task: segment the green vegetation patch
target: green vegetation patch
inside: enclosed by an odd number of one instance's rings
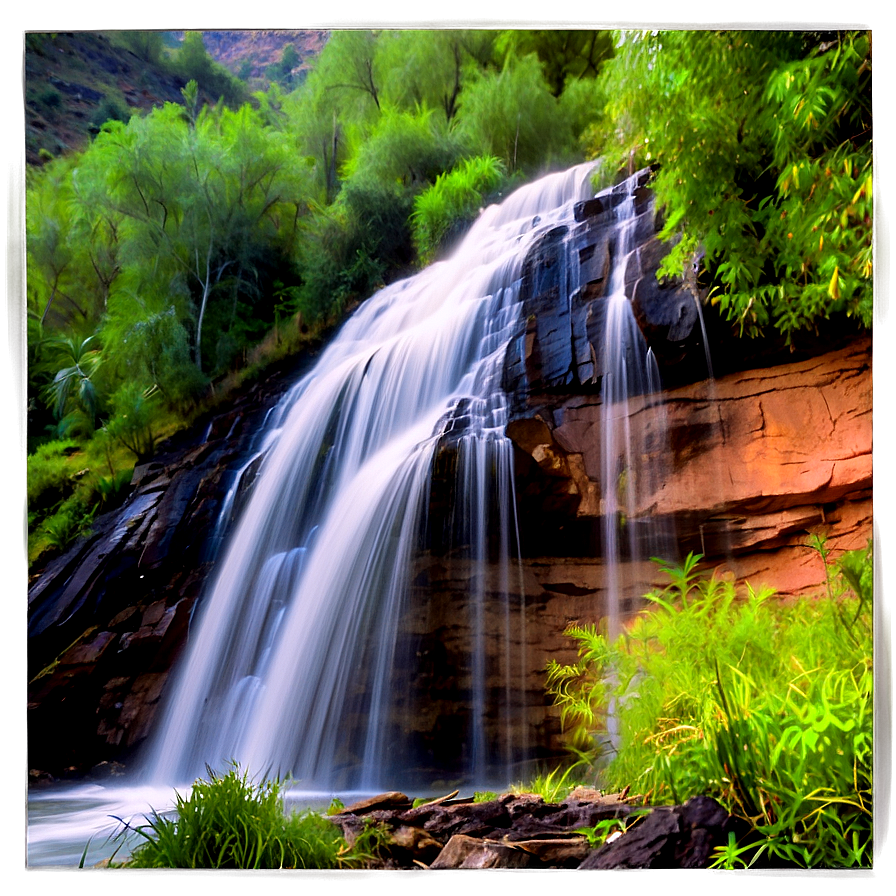
[[[136,868],[305,869],[327,869],[359,867],[372,860],[379,836],[373,827],[349,846],[336,826],[326,818],[313,812],[287,813],[284,807],[281,781],[269,780],[256,784],[235,767],[222,776],[209,770],[208,779],[195,781],[188,797],[176,796],[176,815],[170,817],[156,813],[146,825],[131,829],[144,839],[120,867]]]
[[[602,784],[611,790],[630,786],[652,804],[679,803],[700,794],[714,796],[732,813],[748,823],[751,834],[719,858],[744,865],[761,861],[808,867],[868,867],[872,858],[872,568],[870,550],[845,553],[832,568],[827,596],[790,602],[777,601],[770,590],[739,592],[730,581],[697,575],[698,556],[690,555],[682,567],[665,567],[671,583],[665,590],[647,595],[652,604],[613,642],[592,626],[575,626],[567,632],[579,645],[579,662],[569,665],[549,664],[547,688],[560,710],[571,748],[592,765]],[[611,739],[607,719],[615,718],[619,734]],[[824,541],[816,538],[815,545],[826,556]]]

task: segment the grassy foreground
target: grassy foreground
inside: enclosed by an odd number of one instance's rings
[[[285,811],[279,780],[266,780],[256,784],[235,767],[222,775],[209,770],[208,780],[196,780],[188,797],[176,796],[176,817],[170,818],[156,813],[144,825],[134,828],[126,827],[122,833],[135,832],[144,839],[125,861],[113,866],[125,868],[302,869],[327,869],[361,867],[371,859],[376,846],[378,831],[371,827],[349,845],[337,827],[321,815],[310,811],[289,813]]]

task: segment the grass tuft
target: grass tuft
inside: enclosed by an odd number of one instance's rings
[[[196,780],[188,797],[176,796],[176,813],[172,818],[155,812],[143,826],[127,827],[145,839],[120,867],[140,868],[306,869],[329,869],[361,866],[373,859],[378,841],[376,832],[365,832],[350,847],[335,824],[315,812],[285,813],[279,780],[267,780],[256,784],[235,767],[222,776],[209,770],[208,780]]]

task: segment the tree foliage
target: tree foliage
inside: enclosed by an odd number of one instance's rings
[[[533,52],[541,62],[546,80],[553,95],[558,98],[571,81],[597,77],[603,65],[613,54],[613,42],[611,33],[607,31],[571,30],[515,30],[502,32],[495,47],[502,56],[524,56]]]
[[[173,68],[186,81],[195,80],[203,91],[216,100],[222,99],[229,104],[237,105],[247,99],[244,85],[222,65],[217,62],[207,53],[201,31],[187,31],[182,43],[173,60]]]
[[[404,109],[423,107],[440,111],[448,124],[454,119],[463,87],[475,72],[491,64],[496,32],[484,31],[426,30],[384,32],[378,44],[376,57],[381,69],[387,73],[383,89],[383,96],[386,101]]]
[[[459,100],[458,128],[478,154],[492,155],[501,159],[509,169],[531,172],[568,161],[570,149],[574,142],[568,122],[562,116],[560,106],[544,78],[537,56],[530,54],[520,58],[511,55],[500,70],[479,70],[467,86]]]
[[[792,334],[840,312],[870,326],[872,309],[872,269],[871,45],[868,33],[697,32],[622,33],[616,54],[605,68],[608,115],[616,130],[596,138],[592,151],[611,155],[619,165],[661,164],[654,187],[666,214],[665,236],[679,241],[663,266],[665,272],[680,273],[699,249],[713,280],[715,300],[744,333],[755,334],[771,327],[791,338]]]

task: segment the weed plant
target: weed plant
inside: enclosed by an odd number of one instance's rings
[[[220,776],[209,769],[208,780],[196,780],[188,797],[176,796],[176,817],[169,817],[156,813],[143,825],[134,829],[144,840],[121,867],[140,868],[311,869],[329,869],[361,866],[373,859],[381,836],[376,828],[369,828],[349,846],[336,826],[326,818],[313,812],[287,814],[284,809],[280,781],[268,779],[257,785],[235,767]]]
[[[739,593],[732,582],[697,574],[699,555],[690,555],[680,567],[663,567],[671,583],[663,590],[647,595],[652,605],[612,644],[592,626],[573,626],[567,633],[579,644],[579,661],[571,665],[549,664],[547,689],[560,709],[571,748],[597,768],[603,785],[612,790],[630,785],[653,804],[677,803],[699,794],[713,795],[733,814],[750,823],[749,840],[731,845],[726,854],[732,862],[782,864],[806,867],[870,866],[872,843],[872,653],[871,550],[848,552],[832,565],[821,539],[813,543],[831,569],[826,596],[789,602],[775,599],[772,591],[747,587]],[[619,733],[610,738],[607,716],[611,705]]]
[[[574,763],[563,770],[557,769],[544,773],[540,773],[527,782],[511,785],[510,793],[521,794],[536,794],[542,797],[546,803],[558,803],[565,799],[575,789],[583,783],[580,779],[574,776],[574,773],[581,773],[584,762],[580,760]]]

